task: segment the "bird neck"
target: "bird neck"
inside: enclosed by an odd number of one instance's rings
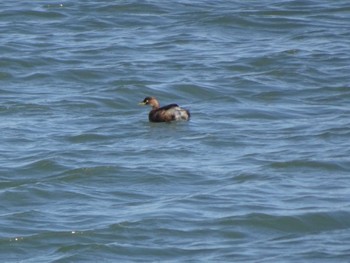
[[[153,100],[151,104],[152,108],[152,110],[155,110],[159,108],[160,106],[158,101],[157,100]]]

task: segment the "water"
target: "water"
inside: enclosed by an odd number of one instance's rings
[[[19,1],[3,1],[0,16],[1,41],[0,85],[0,148],[0,253],[2,262],[335,262],[348,262],[350,255],[350,207],[349,203],[350,147],[349,73],[350,47],[350,6],[348,1],[270,1],[262,1],[159,1]],[[190,122],[163,124],[148,123],[148,109],[136,104],[149,95],[157,96],[161,104],[177,103],[191,110],[192,118]]]

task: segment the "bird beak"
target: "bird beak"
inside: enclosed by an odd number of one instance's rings
[[[139,105],[143,105],[143,106],[147,104],[145,102],[141,102],[137,104]]]

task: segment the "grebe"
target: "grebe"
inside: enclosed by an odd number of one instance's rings
[[[160,107],[160,105],[158,101],[155,97],[147,97],[140,103],[138,104],[143,105],[148,105],[152,106],[152,110],[149,113],[149,121],[154,122],[167,122],[183,120],[188,121],[190,117],[190,112],[186,109],[184,109],[180,107],[176,104],[170,104],[166,106]]]

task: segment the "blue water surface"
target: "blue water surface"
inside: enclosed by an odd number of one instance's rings
[[[0,83],[0,201],[0,256],[3,262],[316,262],[348,262],[350,255],[350,208],[349,204],[350,146],[349,74],[350,70],[350,4],[346,1],[172,1],[90,1],[3,1],[0,13]],[[137,105],[147,96],[156,96],[162,105],[176,103],[191,111],[191,121],[174,123],[149,123],[148,108]]]

